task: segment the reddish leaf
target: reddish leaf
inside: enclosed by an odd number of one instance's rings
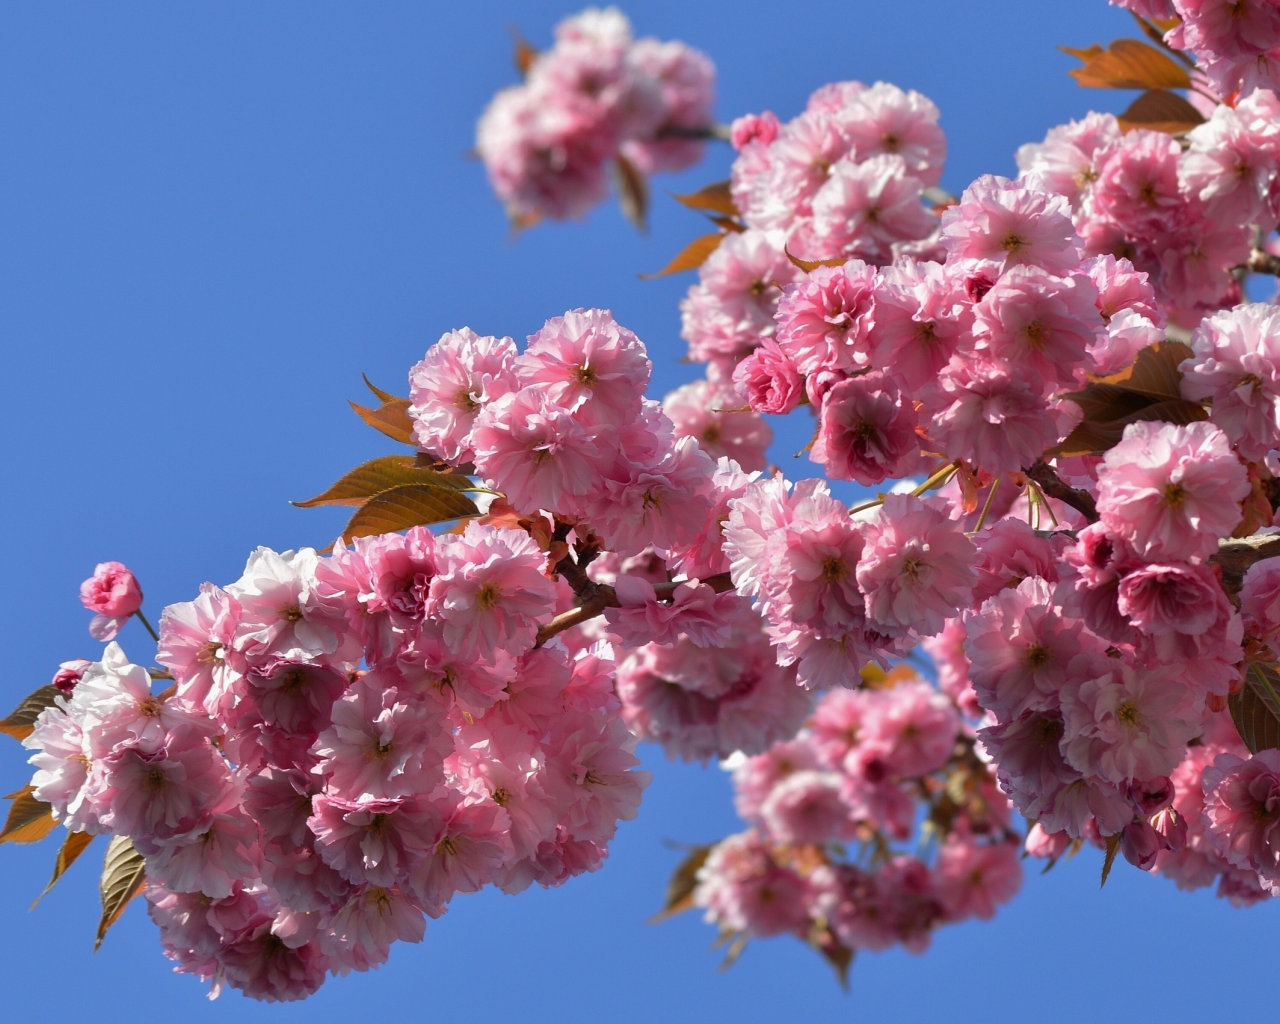
[[[477,487],[466,476],[446,475],[432,470],[417,468],[415,456],[385,456],[371,461],[347,473],[322,494],[302,502],[293,502],[294,506],[306,508],[322,505],[361,505],[378,494],[392,487],[409,484],[459,491],[473,490]]]
[[[1120,833],[1106,837],[1104,862],[1102,867],[1100,887],[1104,887],[1114,864],[1120,845],[1122,837]]]
[[[848,262],[849,257],[837,257],[814,261],[802,259],[794,255],[784,246],[784,253],[792,264],[806,273],[810,273],[820,267],[832,267],[841,266]]]
[[[652,919],[655,923],[683,912],[693,907],[693,894],[697,884],[697,873],[704,864],[714,845],[694,846],[688,855],[676,868],[668,882],[663,909]]]
[[[1153,344],[1139,351],[1133,365],[1112,376],[1097,379],[1098,383],[1117,385],[1127,390],[1159,399],[1176,399],[1181,397],[1180,385],[1181,377],[1179,365],[1193,355],[1192,348],[1180,342],[1166,341]]]
[[[1273,668],[1254,662],[1246,671],[1240,692],[1228,696],[1228,706],[1240,737],[1253,754],[1264,749],[1280,749],[1280,677]]]
[[[51,890],[62,876],[92,842],[95,837],[94,833],[82,832],[69,832],[57,856],[52,876],[46,887],[33,903],[32,908]]]
[[[1192,84],[1187,69],[1156,48],[1135,39],[1120,39],[1111,43],[1107,50],[1096,44],[1086,49],[1060,48],[1065,52],[1080,59],[1084,66],[1068,72],[1083,87],[1135,89],[1186,89]]]
[[[390,488],[373,497],[353,515],[342,535],[348,541],[355,537],[396,532],[420,525],[428,525],[479,515],[479,510],[471,499],[459,491],[439,487],[410,484]]]
[[[694,193],[673,195],[675,199],[687,207],[698,210],[705,210],[734,217],[740,216],[731,194],[730,181],[726,180],[708,185]]]
[[[614,175],[622,210],[627,219],[642,233],[647,230],[647,214],[649,199],[648,185],[643,173],[620,153],[614,157]]]
[[[32,794],[34,788],[29,785],[7,796],[12,802],[3,830],[0,830],[0,843],[10,842],[20,844],[36,842],[46,837],[55,825],[50,804],[37,800]]]
[[[1139,128],[1176,135],[1185,134],[1206,120],[1185,98],[1166,90],[1149,90],[1137,98],[1124,113],[1118,116],[1119,125],[1124,132]]]
[[[641,279],[649,280],[687,270],[697,269],[718,247],[726,235],[718,232],[698,237],[687,245],[668,265],[658,272],[640,275]]]
[[[141,892],[145,884],[145,862],[143,857],[134,847],[130,839],[123,836],[113,836],[107,848],[100,883],[102,911],[94,948],[95,953],[101,945],[109,928],[117,921],[131,900]]]
[[[0,731],[19,740],[24,739],[32,733],[35,721],[44,709],[55,704],[55,700],[62,692],[52,685],[44,685],[29,694],[10,714],[0,721]]]
[[[351,407],[366,423],[392,439],[413,446],[413,424],[408,414],[410,403],[408,399],[397,398],[383,403],[378,409],[372,409],[350,401]]]
[[[538,51],[514,29],[511,30],[513,38],[513,64],[522,77],[526,77],[538,55]]]
[[[402,401],[400,397],[379,388],[370,381],[366,375],[362,373],[362,377],[366,385],[375,396],[382,402],[387,402]]]

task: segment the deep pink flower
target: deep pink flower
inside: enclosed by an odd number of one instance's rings
[[[826,370],[847,371],[868,366],[870,359],[868,333],[874,321],[874,302],[877,280],[876,269],[856,259],[837,267],[819,267],[798,284],[787,289],[777,307],[777,339],[779,346],[799,372],[807,375]]]
[[[900,392],[892,379],[877,373],[841,381],[828,391],[822,402],[819,430],[811,452],[811,460],[823,466],[832,479],[850,479],[865,485],[874,485],[888,478],[898,478],[909,472],[919,460],[920,444],[916,432],[917,416],[910,397]]]
[[[853,809],[842,799],[843,782],[838,772],[803,770],[789,774],[778,782],[760,807],[760,818],[768,834],[781,843],[820,844],[833,840],[852,838],[856,831]]]
[[[174,838],[206,826],[213,807],[229,785],[229,773],[225,763],[203,731],[187,726],[171,732],[161,747],[149,751],[129,744],[119,747],[102,760],[103,790],[95,795],[95,807],[100,818],[114,833],[141,840]]]
[[[317,849],[323,859],[346,879],[356,885],[368,883],[390,887],[406,879],[414,868],[423,861],[439,839],[443,819],[438,809],[423,796],[394,799],[349,800],[333,796],[319,795],[313,799],[313,812],[307,823],[317,839]]]
[[[1173,633],[1196,635],[1206,632],[1225,614],[1231,613],[1226,597],[1213,572],[1205,565],[1176,564],[1144,564],[1126,575],[1120,582],[1118,592],[1118,610],[1143,632],[1154,635]]]
[[[879,286],[876,291],[874,321],[870,332],[873,365],[901,380],[907,388],[917,389],[934,380],[951,359],[972,322],[972,311],[959,282],[939,264],[904,259],[882,269]]]
[[[96,640],[109,641],[114,638],[125,621],[141,607],[143,596],[139,583],[130,570],[119,562],[103,562],[96,567],[93,575],[82,583],[80,589],[81,601],[87,609],[96,613],[90,625],[90,633]]]
[[[738,364],[733,373],[733,383],[755,412],[782,415],[790,412],[805,400],[804,380],[773,339],[764,339],[759,348]]]
[[[797,874],[779,864],[772,858],[768,845],[758,833],[749,831],[724,839],[712,849],[698,875],[698,884],[694,894],[694,904],[705,909],[707,921],[730,931],[765,936],[802,931],[809,923],[804,904],[805,883]]]
[[[1253,635],[1275,642],[1275,635],[1280,632],[1280,558],[1267,558],[1254,563],[1246,572],[1239,595],[1242,613],[1246,627]]]
[[[1276,832],[1280,819],[1280,750],[1262,749],[1247,760],[1230,753],[1220,754],[1202,775],[1205,798],[1204,816],[1207,837],[1214,850],[1234,865],[1258,872],[1265,886],[1273,891],[1280,885],[1280,835]]]

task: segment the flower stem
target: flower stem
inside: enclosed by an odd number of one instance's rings
[[[146,617],[140,607],[134,614],[146,629],[156,643],[160,643],[158,634]]]

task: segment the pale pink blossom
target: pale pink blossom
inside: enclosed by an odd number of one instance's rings
[[[447,733],[443,733],[438,706],[397,689],[394,677],[376,669],[357,680],[333,706],[331,725],[320,733],[313,750],[320,760],[318,767],[327,777],[330,792],[347,799],[371,798],[392,799],[429,791],[442,777],[443,758],[451,746]]]
[[[997,906],[1009,901],[1021,887],[1022,874],[1017,845],[1006,843],[979,844],[972,841],[948,841],[941,846],[933,875],[938,897],[948,918],[955,920],[974,917],[986,920],[993,917]]]
[[[1182,394],[1192,401],[1212,400],[1211,418],[1249,461],[1261,461],[1280,441],[1280,311],[1271,305],[1252,303],[1214,314],[1203,321],[1192,336],[1193,357],[1182,363]]]
[[[245,812],[233,797],[215,808],[206,827],[194,834],[143,844],[147,848],[146,869],[148,880],[162,884],[172,892],[198,892],[211,899],[224,899],[231,896],[238,885],[248,885],[258,878],[261,864],[261,852],[258,846],[259,828],[256,821]]]
[[[1006,268],[1021,265],[1032,265],[1053,273],[1068,273],[1077,267],[1079,260],[1079,241],[1071,221],[1069,205],[1063,197],[994,175],[983,175],[966,189],[959,203],[944,211],[942,217],[942,240],[951,259],[992,260]]]
[[[1051,128],[1042,143],[1026,143],[1017,150],[1017,162],[1021,171],[1020,180],[1034,178],[1047,189],[1066,197],[1078,209],[1090,193],[1092,184],[1098,177],[1098,153],[1120,137],[1121,131],[1114,115],[1091,112],[1082,120]]]
[[[798,254],[810,259],[854,255],[875,263],[886,263],[892,259],[894,242],[925,238],[937,225],[937,218],[925,209],[920,200],[924,182],[910,173],[905,160],[899,155],[882,154],[858,163],[846,158],[833,167],[830,176],[813,200],[813,235],[819,251]]]
[[[694,580],[679,583],[672,593],[669,604],[659,601],[652,585],[642,578],[620,575],[613,585],[621,607],[606,609],[605,616],[611,632],[617,636],[622,647],[636,647],[650,642],[665,645],[675,644],[682,633],[699,647],[719,647],[728,641],[731,629],[731,610],[741,599],[735,594],[717,594],[711,587]]]
[[[759,809],[760,818],[769,835],[778,842],[820,844],[828,841],[851,838],[857,830],[851,808],[842,799],[843,783],[838,772],[803,770],[789,774],[775,785]]]
[[[856,259],[837,267],[818,267],[801,282],[786,290],[777,308],[777,339],[779,346],[800,373],[808,375],[827,370],[847,371],[868,366],[870,359],[868,333],[873,323],[877,270]]]
[[[424,859],[439,839],[442,820],[439,810],[424,797],[349,800],[334,796],[320,795],[314,798],[308,825],[317,838],[317,849],[324,861],[355,885],[369,884],[391,886],[405,880],[413,868]]]
[[[328,930],[317,938],[320,948],[331,960],[331,968],[338,974],[350,970],[365,971],[386,961],[391,945],[394,941],[420,942],[425,934],[425,919],[421,910],[399,889],[366,884],[354,891],[343,906],[331,919]]]
[[[1274,643],[1276,634],[1280,632],[1280,558],[1267,558],[1256,562],[1246,571],[1239,595],[1242,615],[1247,629],[1254,635]]]
[[[452,463],[464,463],[473,460],[469,437],[477,414],[485,405],[516,387],[514,369],[516,347],[512,339],[478,335],[468,327],[445,333],[410,371],[410,417],[413,421],[415,442],[435,458]]]
[[[743,401],[733,387],[701,380],[682,386],[667,394],[662,403],[663,412],[673,421],[675,438],[690,436],[696,438],[701,449],[712,459],[731,458],[748,472],[764,469],[766,462],[765,454],[773,438],[772,430],[757,411],[742,409]]]
[[[427,613],[442,622],[444,643],[462,657],[474,653],[487,660],[501,649],[514,655],[533,647],[540,619],[550,617],[555,596],[554,584],[542,573],[546,558],[529,534],[470,522],[462,535],[441,546],[441,570],[431,583]]]
[[[907,388],[917,389],[934,380],[941,369],[947,365],[972,324],[972,311],[960,283],[939,264],[902,259],[882,269],[875,295],[875,313],[869,336],[872,344],[872,364],[901,380]]]
[[[705,909],[705,920],[730,932],[747,932],[753,935],[766,936],[801,931],[807,926],[808,916],[804,907],[805,883],[798,875],[774,861],[767,845],[758,833],[749,831],[724,839],[713,848],[698,873],[698,883],[694,893],[694,904]]]
[[[93,795],[101,786],[101,773],[93,769],[80,721],[67,712],[66,698],[59,698],[54,704],[42,711],[36,720],[32,733],[22,740],[23,746],[33,752],[28,762],[36,768],[30,783],[34,799],[50,805],[53,818],[70,830],[97,833],[103,831],[94,809]]]
[[[234,647],[234,639],[239,624],[240,610],[238,602],[226,592],[210,583],[204,583],[196,600],[167,606],[161,614],[157,660],[173,674],[177,686],[176,699],[187,706],[215,714],[233,699],[231,690],[244,667]]]
[[[193,724],[187,713],[152,695],[150,674],[141,666],[131,664],[117,642],[112,642],[104,649],[102,660],[86,667],[67,707],[85,731],[86,753],[93,758],[102,758],[120,745],[127,743],[152,751],[161,747],[172,730]]]
[[[940,179],[947,150],[945,135],[936,123],[940,115],[935,103],[916,91],[905,91],[890,83],[877,82],[870,87],[858,89],[843,106],[842,120],[845,133],[855,144],[857,161],[867,161],[881,154],[896,155],[902,159],[909,172],[925,185],[936,185]]]
[[[1144,564],[1123,577],[1118,588],[1118,610],[1143,632],[1154,635],[1177,633],[1196,635],[1206,632],[1223,616],[1230,614],[1230,607],[1214,573],[1205,565],[1175,564]]]
[[[942,767],[952,755],[961,722],[951,701],[927,683],[902,683],[890,690],[874,693],[864,725],[861,741],[879,752],[889,772],[902,777],[914,777],[926,775]]]
[[[101,820],[113,833],[139,839],[171,839],[207,826],[212,809],[230,782],[226,765],[203,732],[190,726],[170,732],[161,746],[149,750],[130,744],[120,746],[102,759],[103,787],[94,797],[95,810]]]
[[[414,867],[406,888],[425,907],[443,907],[455,893],[471,893],[494,881],[502,864],[510,857],[510,845],[506,835],[507,814],[492,801],[466,802],[454,795],[440,825],[439,836],[434,846]]]
[[[945,620],[969,606],[976,577],[973,567],[977,552],[957,521],[950,519],[939,500],[892,494],[887,495],[876,519],[867,524],[864,534],[865,543],[856,570],[857,584],[866,597],[867,615],[877,630],[892,637],[910,631],[922,636],[940,633]]]
[[[1228,439],[1218,427],[1201,421],[1184,426],[1154,422],[1136,422],[1126,426],[1122,440],[1107,452],[1099,469],[1098,511],[1106,527],[1128,541],[1142,558],[1181,561],[1210,555],[1217,550],[1217,540],[1230,534],[1242,517],[1237,504],[1250,492],[1245,470],[1231,451]]]

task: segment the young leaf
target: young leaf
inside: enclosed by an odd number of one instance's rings
[[[668,265],[658,272],[638,275],[645,281],[687,270],[696,269],[716,250],[725,236],[723,233],[717,232],[696,238],[674,257]]]
[[[52,685],[44,685],[25,697],[15,709],[0,722],[0,731],[22,741],[32,733],[36,719],[45,708],[54,705],[56,699],[62,692]]]
[[[1193,355],[1192,348],[1180,342],[1166,341],[1153,344],[1141,350],[1131,366],[1112,376],[1097,379],[1098,383],[1113,384],[1126,390],[1159,399],[1177,399],[1181,397],[1180,385],[1181,379],[1180,364]]]
[[[849,257],[837,257],[814,261],[802,259],[793,255],[784,245],[784,253],[792,264],[806,273],[810,273],[820,267],[832,267],[841,266],[848,262]]]
[[[134,847],[130,839],[123,836],[112,836],[106,852],[100,886],[102,912],[94,947],[95,952],[99,949],[108,930],[119,918],[130,901],[141,892],[145,884],[145,862],[143,857]]]
[[[371,382],[367,376],[362,373],[362,377],[366,385],[375,396],[382,402],[387,402],[404,401],[400,397],[379,388]]]
[[[46,887],[33,903],[32,908],[36,906],[43,897],[49,893],[61,877],[92,842],[95,837],[94,833],[82,832],[69,832],[56,858],[52,876]]]
[[[667,886],[663,909],[652,920],[653,924],[693,908],[693,893],[697,883],[697,872],[703,865],[713,847],[712,845],[693,846],[688,856],[676,867]]]
[[[1166,90],[1148,90],[1136,99],[1124,113],[1118,116],[1119,125],[1124,132],[1140,128],[1177,135],[1186,133],[1206,120],[1185,98]]]
[[[12,802],[3,830],[0,830],[0,843],[10,842],[20,844],[36,842],[46,837],[55,825],[50,804],[35,799],[32,795],[33,787],[29,785],[20,790],[5,797]]]
[[[430,525],[457,519],[476,516],[481,514],[473,501],[457,490],[418,484],[409,484],[389,488],[374,496],[353,515],[343,533],[344,540],[399,531],[422,525]]]
[[[706,210],[734,217],[740,216],[730,190],[730,181],[726,180],[708,185],[694,193],[686,194],[674,194],[674,198],[687,207],[697,210]]]
[[[647,214],[649,199],[648,185],[643,173],[619,153],[614,158],[614,175],[622,210],[627,219],[641,232],[647,231]]]
[[[1100,888],[1104,887],[1115,861],[1122,839],[1121,833],[1117,833],[1106,838],[1105,855],[1101,875]]]
[[[327,490],[314,498],[299,502],[291,502],[298,507],[308,508],[323,505],[362,505],[369,499],[389,488],[406,484],[415,484],[449,490],[463,491],[475,489],[476,485],[464,476],[442,474],[431,470],[417,468],[415,456],[385,456],[371,461],[347,473]]]
[[[1086,49],[1060,48],[1065,52],[1080,59],[1084,66],[1068,72],[1081,86],[1103,88],[1138,89],[1186,89],[1192,84],[1186,69],[1156,48],[1135,39],[1120,39],[1111,43],[1107,50],[1096,44]]]
[[[1228,695],[1228,706],[1240,737],[1253,754],[1264,749],[1280,749],[1280,678],[1273,668],[1254,662],[1245,673],[1243,686],[1239,693]]]
[[[521,36],[517,30],[513,28],[509,30],[513,38],[513,63],[519,74],[523,77],[527,75],[538,54],[537,49]]]
[[[371,409],[353,402],[349,402],[353,410],[368,424],[394,440],[407,444],[413,445],[413,424],[408,414],[410,403],[408,399],[398,398],[385,402],[378,409]]]

